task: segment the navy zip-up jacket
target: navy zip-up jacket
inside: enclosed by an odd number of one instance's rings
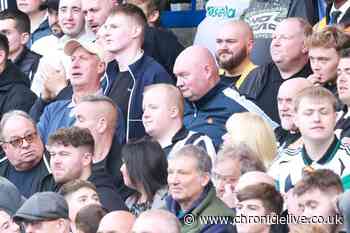
[[[151,57],[143,54],[141,58],[134,63],[129,65],[128,69],[130,73],[133,80],[133,85],[131,91],[129,100],[128,107],[126,130],[126,140],[137,138],[140,138],[146,135],[145,130],[142,123],[142,106],[144,87],[148,85],[159,83],[166,83],[173,84],[173,81],[171,77],[164,68]],[[115,100],[113,85],[113,82],[116,78],[119,71],[118,63],[114,60],[108,63],[105,77],[107,80],[108,86],[104,94],[108,96],[112,99]]]

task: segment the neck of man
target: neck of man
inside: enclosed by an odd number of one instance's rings
[[[281,67],[276,64],[282,78],[283,79],[287,79],[291,77],[303,69],[303,68],[307,63],[308,62],[308,58],[306,57],[301,57],[300,59],[295,61],[294,64],[289,64],[289,65],[285,67]]]
[[[140,47],[141,46],[132,45],[129,47],[122,51],[119,51],[114,57],[115,59],[118,63],[120,71],[122,71],[123,72],[128,70],[128,66],[138,60],[139,57],[141,57],[142,51]]]
[[[172,140],[175,135],[182,127],[182,120],[180,119],[175,120],[177,121],[172,122],[162,135],[158,137],[155,136],[154,138],[161,146],[163,148],[172,144]]]
[[[305,149],[309,156],[313,161],[317,161],[323,157],[323,156],[327,151],[332,143],[334,139],[334,136],[331,137],[331,138],[316,142],[310,142],[310,140],[303,138]]]
[[[100,87],[99,86],[89,87],[83,86],[85,87],[73,86],[73,94],[72,99],[76,104],[80,102],[81,98],[85,97],[85,96],[94,94],[98,92]]]
[[[184,201],[180,203],[179,204],[181,208],[181,210],[185,212],[191,208],[194,202],[198,200],[204,191],[204,187],[201,193],[200,193],[196,196],[192,198],[191,199],[191,200]]]
[[[251,62],[251,61],[248,56],[247,58],[242,61],[239,65],[230,70],[227,70],[228,75],[231,76],[237,76],[242,75],[242,74],[246,68]]]
[[[8,58],[13,62],[15,61],[22,52],[24,50],[24,46],[22,45],[17,51],[10,53],[9,54]]]
[[[43,21],[46,14],[46,11],[38,11],[40,10],[33,12],[29,14],[31,30],[31,33],[33,33],[40,25]]]
[[[88,179],[91,175],[92,173],[91,166],[84,168],[81,175],[78,179],[82,180],[86,180],[84,181],[88,180]]]
[[[107,156],[111,148],[114,134],[113,133],[107,133],[100,135],[98,135],[98,138],[95,138],[95,147],[93,159],[93,163],[97,163],[105,159]]]

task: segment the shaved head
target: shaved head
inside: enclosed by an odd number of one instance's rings
[[[241,190],[246,187],[252,185],[263,183],[269,184],[273,186],[275,185],[275,182],[273,178],[266,173],[265,172],[255,171],[251,171],[253,172],[248,172],[242,175],[239,180],[236,186],[236,190]]]
[[[218,83],[220,78],[218,74],[218,69],[214,58],[208,49],[200,46],[190,46],[180,53],[175,62],[174,67],[174,73],[177,77],[177,86],[180,90],[184,98],[188,98],[191,102],[199,99],[207,93]]]
[[[99,227],[97,233],[122,232],[125,233],[130,233],[135,220],[135,217],[130,212],[124,211],[113,211],[104,216],[100,222]]]
[[[180,233],[180,224],[176,216],[169,212],[165,210],[155,209],[156,210],[151,210],[143,212],[137,219],[132,229],[134,233],[165,233],[163,232],[172,233]]]

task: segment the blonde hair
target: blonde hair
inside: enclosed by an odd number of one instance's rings
[[[270,166],[275,157],[277,153],[277,147],[276,138],[273,130],[271,127],[262,117],[255,113],[247,112],[233,114],[226,122],[226,127],[230,140],[230,145],[236,145],[234,144],[244,143],[250,147],[264,163],[267,168]]]

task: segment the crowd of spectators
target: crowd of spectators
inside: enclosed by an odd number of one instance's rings
[[[185,48],[171,30],[162,27],[161,13],[175,1],[161,0],[0,0],[0,233],[289,233],[350,233],[350,94],[350,0],[207,0],[205,6],[207,15],[197,28],[194,44]]]

